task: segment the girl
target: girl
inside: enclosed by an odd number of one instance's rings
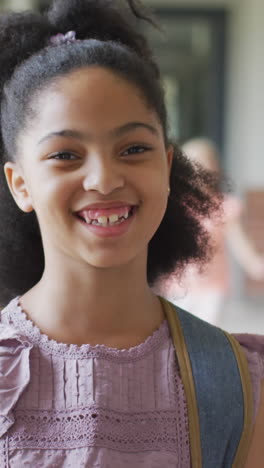
[[[5,177],[1,183],[1,200],[0,275],[2,311],[0,333],[0,467],[6,467],[168,467],[189,468],[196,463],[190,449],[192,412],[187,412],[186,393],[179,367],[180,342],[176,356],[166,312],[168,306],[149,289],[161,275],[182,268],[190,261],[206,261],[208,237],[199,220],[219,205],[219,197],[207,197],[215,181],[202,171],[197,171],[168,140],[164,99],[159,73],[144,36],[138,33],[137,21],[148,20],[137,3],[131,0],[126,3],[93,0],[57,0],[45,16],[30,13],[2,15],[0,29],[1,61],[1,160]],[[246,467],[260,467],[262,462],[260,436],[263,426],[263,401],[260,387],[263,376],[263,339],[240,337],[249,363],[255,395],[255,430]]]

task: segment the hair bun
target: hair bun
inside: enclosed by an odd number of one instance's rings
[[[92,38],[100,40],[109,40],[122,43],[135,51],[141,56],[150,61],[152,60],[152,55],[145,37],[137,32],[132,24],[132,20],[136,18],[147,21],[152,23],[152,20],[144,14],[143,10],[139,3],[134,0],[115,1],[105,0],[55,0],[47,13],[48,20],[57,30],[57,32],[65,33],[70,30],[74,30],[78,39],[88,39]]]
[[[6,13],[0,15],[0,66],[1,70],[0,81],[1,85],[10,78],[16,66],[23,62],[28,57],[42,48],[45,44],[46,39],[53,33],[52,27],[48,24],[46,20],[41,14],[29,12],[24,12],[20,13]]]

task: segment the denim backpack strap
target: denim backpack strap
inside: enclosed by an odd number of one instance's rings
[[[238,342],[229,334],[203,321],[189,313],[161,299],[170,328],[175,347],[187,402],[191,451],[192,468],[243,468],[249,448],[252,432],[253,410],[253,400],[250,376],[246,357]]]

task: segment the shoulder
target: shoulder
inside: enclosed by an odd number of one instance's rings
[[[233,335],[239,343],[244,351],[245,352],[253,379],[264,379],[264,335],[250,334],[233,334]]]
[[[264,335],[242,334],[237,334],[233,336],[238,340],[246,355],[249,367],[251,377],[254,400],[254,424],[252,438],[248,457],[245,468],[263,468],[264,448],[263,444],[264,428]]]
[[[240,344],[245,353],[247,359],[252,383],[254,400],[255,414],[256,418],[257,409],[260,401],[261,385],[264,378],[264,335],[244,334],[234,334],[234,336]]]
[[[32,346],[28,340],[7,320],[6,309],[4,309],[0,314],[0,392],[2,396],[0,402],[0,437],[13,425],[14,421],[12,410],[13,407],[28,384],[30,377],[30,368],[29,357]]]
[[[254,426],[253,433],[248,456],[246,463],[245,468],[263,468],[264,450],[263,442],[264,430],[264,380],[262,380],[261,385],[260,397],[257,412],[257,414]]]

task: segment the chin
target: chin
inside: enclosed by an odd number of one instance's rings
[[[91,257],[86,259],[87,264],[88,264],[92,267],[100,269],[114,269],[123,268],[126,266],[128,267],[134,261],[138,258],[138,256],[134,254],[135,255],[128,255],[127,251],[126,254],[122,255],[116,252],[117,253],[97,255],[92,258]]]

